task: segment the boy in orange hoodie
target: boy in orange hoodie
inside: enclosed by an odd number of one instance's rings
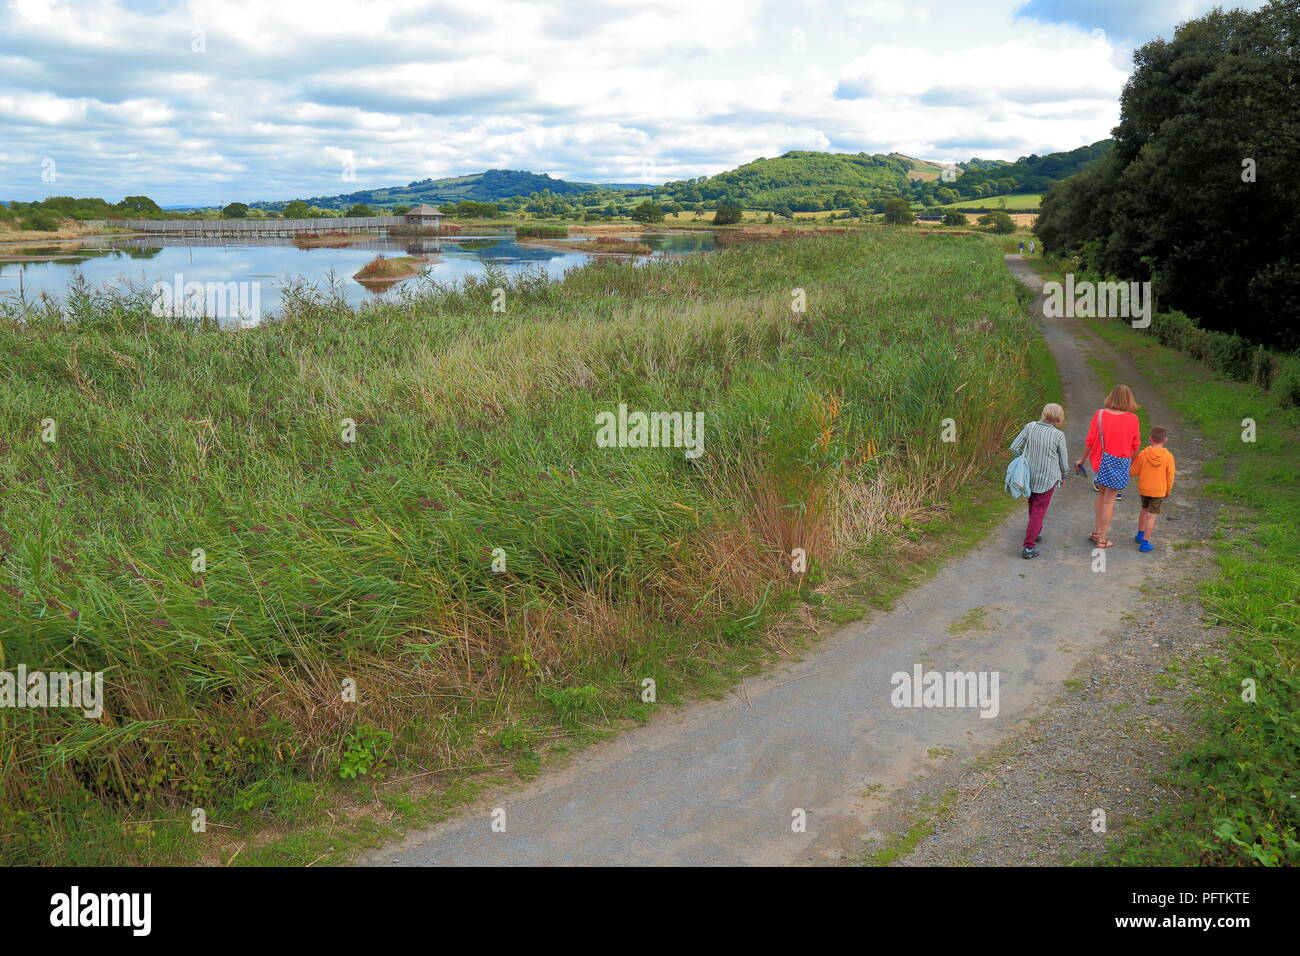
[[[1175,476],[1175,461],[1171,453],[1166,449],[1167,429],[1162,426],[1153,426],[1149,436],[1150,444],[1133,458],[1129,474],[1137,476],[1141,505],[1138,534],[1134,537],[1142,553],[1156,550],[1149,539],[1154,530],[1156,519],[1160,512],[1162,503],[1172,489]]]

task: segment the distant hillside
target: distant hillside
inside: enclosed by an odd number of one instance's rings
[[[947,164],[921,159],[895,152],[888,154],[888,158],[895,159],[902,161],[909,166],[907,176],[910,181],[931,181],[940,177]],[[959,165],[957,174],[960,174],[961,167]]]
[[[530,195],[548,190],[552,195],[572,196],[584,193],[611,190],[636,191],[650,188],[639,184],[596,184],[566,181],[543,174],[512,170],[492,169],[485,172],[456,177],[415,181],[405,186],[385,187],[332,196],[320,196],[303,199],[309,204],[327,209],[345,209],[357,203],[378,207],[400,204],[450,204],[464,200],[495,202]],[[260,208],[281,209],[290,200],[257,202],[250,205]]]
[[[716,176],[668,183],[654,192],[678,203],[725,201],[745,208],[787,213],[850,208],[896,196],[930,204],[1016,193],[1041,193],[1055,182],[1091,165],[1111,147],[1111,141],[1105,140],[1073,151],[1021,158],[1015,162],[976,159],[957,165],[955,181],[943,181],[942,174],[946,164],[900,154],[832,153],[796,150],[771,159],[761,158]]]
[[[713,176],[665,183],[661,186],[572,182],[526,171],[496,169],[458,177],[419,180],[409,184],[305,199],[309,205],[342,211],[359,202],[378,210],[400,204],[448,205],[465,200],[495,203],[507,210],[550,216],[626,216],[632,207],[650,198],[673,211],[713,209],[720,201],[781,214],[849,209],[858,214],[887,198],[898,196],[929,206],[1002,195],[1043,192],[1054,182],[1087,168],[1111,147],[1110,139],[1071,151],[1023,157],[1015,162],[974,159],[956,166],[956,179],[947,182],[942,177],[947,164],[900,154],[836,153],[794,150],[773,158],[761,158]],[[250,204],[256,208],[282,210],[288,200]]]
[[[1003,161],[973,159],[964,165],[966,171],[954,182],[933,181],[916,185],[913,199],[930,204],[944,204],[956,201],[1026,193],[1032,194],[1045,192],[1052,184],[1090,167],[1111,149],[1114,141],[1107,139],[1069,151],[1023,157],[1011,164]]]

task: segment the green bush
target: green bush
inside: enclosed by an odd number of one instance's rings
[[[1203,329],[1191,318],[1179,311],[1157,312],[1152,319],[1151,332],[1161,344],[1177,349],[1204,363],[1225,377],[1235,381],[1252,383],[1272,392],[1283,407],[1291,407],[1300,404],[1300,356],[1269,351],[1262,346],[1238,335]]]
[[[1275,356],[1274,377],[1269,389],[1283,407],[1300,407],[1300,355],[1290,354]]]
[[[60,230],[61,225],[58,219],[52,214],[45,212],[39,212],[25,216],[21,223],[26,230],[52,232]]]

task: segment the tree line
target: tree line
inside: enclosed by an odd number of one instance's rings
[[[1152,281],[1158,309],[1180,311],[1206,328],[1293,351],[1300,342],[1300,187],[1295,176],[1300,164],[1300,8],[1293,1],[1275,0],[1257,11],[1217,10],[1181,25],[1171,40],[1156,39],[1134,54],[1135,69],[1121,96],[1121,121],[1114,131],[1114,148],[1093,167],[1048,189],[1035,230],[1051,250],[1076,257],[1083,268],[1133,281]]]

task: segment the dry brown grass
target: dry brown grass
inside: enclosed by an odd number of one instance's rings
[[[80,238],[105,234],[104,230],[90,229],[71,219],[60,219],[60,229],[53,231],[42,231],[14,229],[8,223],[0,223],[0,243],[17,242],[33,242]]]

